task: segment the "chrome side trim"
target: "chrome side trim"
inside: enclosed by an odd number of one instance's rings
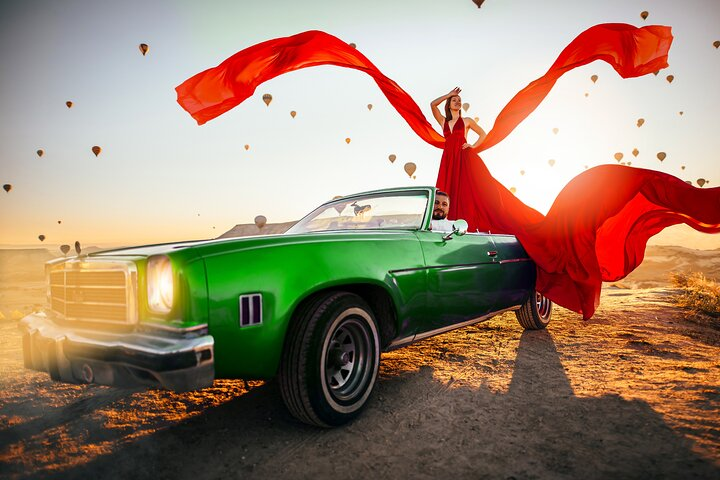
[[[500,310],[463,322],[450,325],[416,335],[415,337],[415,341],[427,338],[459,328],[475,324],[507,311],[519,309],[522,305],[517,305]]]
[[[518,258],[516,259],[512,259],[500,260],[499,262],[500,264],[507,263],[526,262],[528,262],[532,260],[529,258]]]
[[[391,270],[387,273],[393,274],[396,273],[418,271],[422,270],[439,269],[457,269],[470,268],[482,265],[491,265],[501,263],[493,260],[482,262],[463,264],[443,265],[427,266],[417,267],[402,269]]]
[[[413,342],[415,335],[411,335],[406,337],[405,337],[392,341],[385,350],[386,351],[392,350],[409,344]]]
[[[480,317],[479,317],[459,323],[450,325],[433,330],[395,340],[384,350],[386,351],[393,350],[430,337],[475,324],[483,321],[500,314],[510,311],[518,310],[522,305],[515,305],[510,307],[489,313]]]

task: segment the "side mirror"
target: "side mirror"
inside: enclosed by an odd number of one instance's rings
[[[461,236],[466,234],[468,230],[468,224],[465,220],[461,219],[454,221],[453,227],[454,227],[453,231],[456,235]]]
[[[464,220],[460,219],[453,222],[453,231],[444,236],[442,240],[450,240],[453,235],[462,236],[466,234],[468,229],[468,223]]]

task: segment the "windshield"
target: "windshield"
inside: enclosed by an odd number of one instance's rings
[[[354,197],[350,199],[339,199],[335,202],[325,204],[309,214],[285,233],[292,234],[325,231],[372,229],[420,229],[427,206],[428,196],[427,192],[412,191],[391,193],[380,195],[370,195],[363,197]]]

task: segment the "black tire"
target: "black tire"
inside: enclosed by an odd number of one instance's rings
[[[521,326],[527,330],[537,330],[544,329],[549,323],[551,319],[553,302],[538,292],[533,291],[520,309],[515,311],[516,316]]]
[[[378,374],[380,355],[380,346],[377,323],[370,308],[360,296],[346,292],[328,292],[306,303],[293,318],[287,333],[279,374],[282,397],[289,411],[298,419],[308,424],[323,427],[331,427],[341,425],[355,418],[362,410],[372,391]]]

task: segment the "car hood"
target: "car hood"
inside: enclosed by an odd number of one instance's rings
[[[203,240],[197,240],[112,249],[89,254],[90,257],[116,256],[147,256],[170,253],[182,249],[197,249],[201,251],[234,250],[297,243],[309,243],[329,241],[365,240],[386,238],[390,236],[405,235],[412,232],[405,230],[356,230],[354,231],[346,231],[318,232],[299,234],[281,234],[226,238]]]

